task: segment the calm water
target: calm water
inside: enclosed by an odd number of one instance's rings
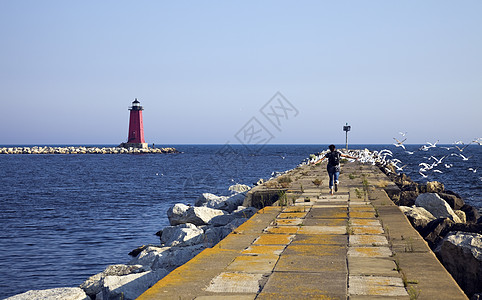
[[[274,145],[264,147],[261,151],[254,154],[241,146],[203,145],[173,145],[184,153],[165,155],[0,155],[0,227],[0,299],[29,290],[78,285],[90,276],[101,271],[109,264],[126,263],[129,259],[128,252],[142,244],[160,243],[154,233],[168,225],[166,210],[173,204],[179,202],[190,203],[203,192],[226,193],[227,187],[235,183],[251,184],[261,178],[268,178],[273,171],[282,171],[293,168],[308,155],[327,148],[319,145]],[[446,162],[455,165],[448,170],[442,164],[439,169],[445,173],[429,173],[429,179],[443,181],[447,187],[461,194],[469,204],[481,207],[482,169],[475,173],[466,169],[481,167],[481,146],[470,146],[462,153],[471,157],[467,162],[456,156],[447,157]],[[417,150],[412,156],[393,146],[369,145],[370,150],[391,149],[396,157],[408,165],[405,170],[414,180],[419,180],[418,163],[433,155],[439,157],[455,152],[437,148],[431,149],[427,152]],[[407,150],[416,150],[420,146],[408,146]],[[366,148],[359,145],[352,148]]]

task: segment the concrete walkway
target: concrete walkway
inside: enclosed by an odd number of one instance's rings
[[[139,297],[139,299],[321,299],[467,299],[462,290],[438,261],[427,245],[385,193],[383,187],[390,183],[384,174],[374,167],[348,162],[342,168],[339,191],[333,196],[328,195],[327,177],[324,165],[298,168],[289,174],[292,181],[290,188],[281,204],[286,206],[274,206],[264,208],[214,247],[205,250],[190,261],[172,272]],[[315,185],[316,179],[323,181],[320,185]]]

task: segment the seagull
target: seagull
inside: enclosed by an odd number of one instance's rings
[[[397,142],[393,144],[397,147],[402,147],[405,151],[405,146],[403,144],[404,141],[405,143],[406,139],[406,137],[404,140],[400,141],[398,139],[394,138],[393,139]]]
[[[466,145],[461,148],[456,145],[455,146],[461,153],[466,147],[470,145],[471,144],[468,144]]]
[[[452,164],[445,164],[445,165],[446,168],[450,168],[454,165]]]
[[[420,169],[419,173],[423,178],[427,178],[428,176],[423,173],[422,172]]]
[[[399,167],[396,165],[394,166],[398,169],[396,170],[401,172],[402,170],[403,172],[403,168],[407,166],[408,165],[406,165]]]
[[[474,173],[478,172],[477,171],[477,167],[476,169],[470,168],[467,169],[471,171]]]
[[[433,172],[438,173],[443,173],[443,172],[437,169],[436,169],[434,170],[433,171]]]
[[[453,148],[449,147],[440,147],[440,148],[448,150],[451,150]]]
[[[408,133],[407,132],[403,133],[404,132],[400,132],[398,133],[404,137],[406,137],[404,136]]]
[[[482,145],[482,138],[478,138],[472,141],[473,143],[477,143],[478,145]]]
[[[432,159],[436,161],[436,165],[440,164],[441,163],[443,159],[445,159],[446,156],[441,157],[443,158],[437,159],[436,157],[432,156],[428,159],[430,160]]]
[[[463,156],[465,155],[460,154],[459,155],[462,159],[463,161],[467,161],[473,156],[467,157]]]
[[[415,154],[413,153],[415,152],[405,151],[407,154],[411,155]]]

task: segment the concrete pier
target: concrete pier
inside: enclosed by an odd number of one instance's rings
[[[339,191],[333,196],[328,194],[328,178],[325,165],[300,167],[288,173],[291,181],[274,206],[265,207],[214,247],[206,249],[184,265],[176,269],[157,283],[138,298],[142,300],[153,299],[336,299],[468,299],[463,292],[437,259],[426,243],[384,191],[385,187],[393,184],[374,166],[357,163],[345,163],[342,167]]]

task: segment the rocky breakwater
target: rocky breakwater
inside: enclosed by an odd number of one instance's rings
[[[397,185],[386,188],[387,193],[400,208],[414,227],[426,241],[444,266],[450,273],[470,299],[482,299],[482,219],[477,209],[465,203],[463,199],[456,193],[445,189],[443,184],[439,182],[416,183],[404,174],[396,174],[395,170],[389,164],[380,168]]]
[[[176,149],[171,147],[161,148],[137,148],[129,147],[131,148],[117,147],[95,147],[73,146],[63,147],[36,146],[32,147],[6,147],[0,148],[0,154],[144,154],[179,153]]]
[[[252,216],[257,212],[257,208],[241,206],[250,187],[244,185],[234,185],[229,188],[230,196],[217,196],[206,192],[196,199],[193,205],[178,203],[168,209],[167,214],[170,224],[156,233],[160,239],[160,243],[155,245],[144,245],[130,252],[132,260],[125,264],[110,265],[103,271],[90,277],[78,287],[30,291],[8,298],[9,300],[34,299],[63,299],[80,300],[135,299],[159,280],[178,267],[182,265],[201,252],[205,248],[212,247]]]

